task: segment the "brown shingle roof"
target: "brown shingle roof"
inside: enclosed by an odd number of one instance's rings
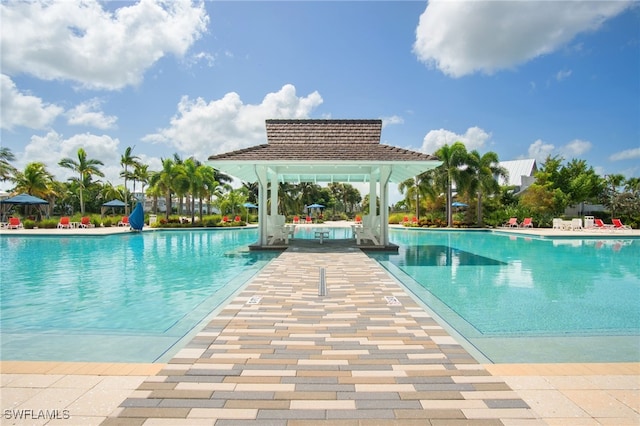
[[[209,160],[257,161],[264,160],[271,161],[275,160],[282,161],[423,161],[436,160],[433,156],[392,146],[380,144],[380,137],[382,125],[382,120],[266,120],[268,143],[230,152],[210,156]]]

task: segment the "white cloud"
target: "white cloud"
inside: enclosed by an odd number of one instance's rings
[[[402,117],[395,115],[387,117],[382,117],[381,119],[383,128],[387,126],[387,125],[402,124],[404,123],[404,119]]]
[[[629,149],[612,154],[609,158],[610,161],[616,161],[627,160],[640,159],[640,147],[637,148]]]
[[[583,154],[587,152],[591,149],[592,145],[590,142],[581,140],[580,139],[576,139],[566,144],[568,145],[563,146],[561,150],[563,157],[568,158],[574,158]]]
[[[2,70],[8,74],[27,73],[44,80],[69,80],[77,82],[83,87],[113,90],[140,83],[145,71],[158,60],[168,54],[182,56],[206,29],[209,20],[203,2],[193,5],[188,1],[167,1],[143,0],[133,5],[120,7],[113,12],[106,11],[97,0],[65,1],[0,2],[2,50]]]
[[[534,158],[539,163],[544,163],[549,156],[559,155],[566,160],[567,159],[578,158],[592,149],[593,144],[591,142],[578,139],[573,140],[570,142],[559,148],[552,144],[543,142],[540,138],[529,146],[528,151],[528,158]]]
[[[284,86],[277,92],[267,94],[259,105],[244,104],[236,92],[227,93],[223,98],[208,102],[201,98],[193,100],[186,96],[181,99],[178,105],[178,112],[171,120],[169,127],[144,137],[143,141],[166,143],[189,156],[193,155],[197,158],[204,159],[213,154],[230,151],[261,143],[266,143],[265,120],[281,118],[308,118],[311,111],[324,101],[318,92],[314,92],[305,97],[298,97],[294,86],[289,84]]]
[[[100,129],[107,129],[114,128],[118,117],[112,116],[106,116],[100,108],[102,103],[98,98],[94,98],[76,106],[67,112],[68,122],[71,125],[91,126]]]
[[[632,1],[544,1],[435,1],[431,0],[421,16],[416,32],[416,39],[413,50],[419,60],[451,77],[459,77],[480,71],[489,74],[502,69],[509,69],[535,58],[555,51],[570,42],[577,34],[598,29],[603,22],[631,6]]]
[[[464,134],[460,135],[448,130],[442,129],[429,131],[424,137],[422,146],[420,150],[426,153],[432,154],[446,144],[451,145],[457,141],[464,143],[467,151],[478,150],[484,147],[485,143],[490,139],[491,134],[478,127],[470,127]]]
[[[72,171],[58,166],[59,161],[64,158],[71,158],[77,161],[77,150],[82,147],[87,153],[88,158],[98,159],[106,165],[99,168],[105,174],[105,178],[99,178],[104,181],[111,181],[115,186],[123,182],[119,175],[121,168],[119,164],[120,157],[119,148],[119,140],[106,135],[96,135],[88,133],[77,134],[66,139],[60,134],[54,131],[49,131],[45,136],[33,135],[25,147],[23,152],[15,153],[17,158],[13,164],[21,171],[29,162],[41,162],[45,164],[48,170],[58,181],[65,181],[71,177],[75,177]]]
[[[552,155],[555,148],[554,144],[545,144],[542,140],[538,139],[533,143],[529,146],[528,153],[528,158],[535,158],[536,162],[540,164],[545,162],[548,156]]]
[[[556,73],[556,79],[557,81],[561,81],[566,79],[571,76],[572,72],[571,70],[561,70]]]
[[[0,75],[1,89],[0,124],[2,128],[10,130],[17,126],[22,126],[34,129],[43,129],[49,126],[55,119],[59,115],[63,112],[63,108],[52,104],[45,104],[42,99],[32,95],[21,93],[17,88],[12,79],[5,74]]]

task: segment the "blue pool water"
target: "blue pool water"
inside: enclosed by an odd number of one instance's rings
[[[257,239],[256,229],[229,231],[173,231],[134,233],[108,236],[44,237],[1,237],[0,244],[2,255],[0,296],[2,329],[1,359],[53,360],[134,361],[151,362],[166,356],[178,339],[182,338],[261,268],[276,253],[250,252],[247,247]]]
[[[36,237],[0,236],[0,279],[1,359],[118,361],[147,362],[167,360],[205,319],[278,253],[248,251],[247,246],[257,240],[256,229],[234,230],[168,231],[89,237]],[[399,246],[398,254],[370,254],[402,282],[415,297],[477,356],[495,362],[640,361],[640,239],[550,239],[485,232],[412,230],[390,230],[390,240]],[[351,238],[351,228],[330,228],[331,238]],[[295,238],[313,238],[312,228],[298,227]]]
[[[586,361],[640,361],[640,239],[556,239],[509,235],[505,233],[409,230],[391,231],[390,239],[399,246],[398,254],[371,254],[454,329],[491,360],[517,362],[526,355],[528,360],[550,362],[551,353],[565,351],[567,359],[576,361],[576,352],[585,352],[579,359]],[[514,358],[503,359],[501,354],[507,345],[523,346]]]

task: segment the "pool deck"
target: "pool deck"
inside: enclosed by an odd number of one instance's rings
[[[0,424],[129,425],[310,425],[314,424],[375,425],[417,424],[422,425],[640,425],[640,363],[582,364],[479,364],[448,332],[404,291],[401,285],[373,260],[352,245],[307,241],[292,245],[251,280],[168,364],[25,362],[1,361]],[[551,236],[577,236],[589,233],[606,238],[640,237],[640,231],[568,231],[504,229],[509,232]],[[320,268],[325,268],[326,296],[319,295]],[[55,230],[46,233],[83,232],[91,230]],[[52,415],[59,419],[38,418]]]

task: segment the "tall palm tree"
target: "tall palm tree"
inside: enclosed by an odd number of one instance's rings
[[[168,158],[166,159],[162,159],[162,170],[156,173],[152,174],[150,181],[151,186],[161,192],[164,192],[166,200],[166,219],[168,220],[172,210],[172,195],[175,191],[174,187],[174,183],[177,179],[180,173],[176,164],[173,159]]]
[[[58,163],[62,167],[67,168],[79,174],[79,178],[69,178],[78,185],[81,212],[84,216],[85,208],[83,197],[83,190],[86,190],[88,186],[91,182],[92,176],[96,176],[103,177],[104,175],[100,170],[98,166],[105,165],[102,161],[95,159],[89,159],[86,152],[83,148],[79,148],[77,153],[78,157],[77,161],[71,158],[64,158]]]
[[[475,194],[477,197],[477,222],[479,226],[483,225],[482,203],[483,195],[498,193],[500,188],[498,177],[507,178],[508,174],[507,170],[499,165],[499,160],[498,155],[494,152],[488,152],[481,156],[477,150],[472,150],[467,157],[467,163],[468,167],[463,172],[467,177],[467,187],[469,194]]]
[[[124,153],[121,157],[120,164],[123,168],[123,171],[121,171],[120,176],[124,178],[125,194],[125,215],[128,215],[129,211],[129,205],[130,201],[128,196],[127,181],[130,180],[134,180],[134,192],[135,190],[135,176],[133,172],[129,170],[130,167],[135,170],[135,166],[140,163],[137,160],[140,158],[132,155],[133,147],[127,147]]]
[[[451,227],[453,222],[452,217],[452,190],[454,183],[461,183],[461,167],[465,164],[467,156],[466,146],[460,142],[456,142],[450,146],[446,144],[440,148],[435,152],[435,156],[441,160],[442,164],[436,168],[439,179],[446,186],[446,200],[447,226]]]

